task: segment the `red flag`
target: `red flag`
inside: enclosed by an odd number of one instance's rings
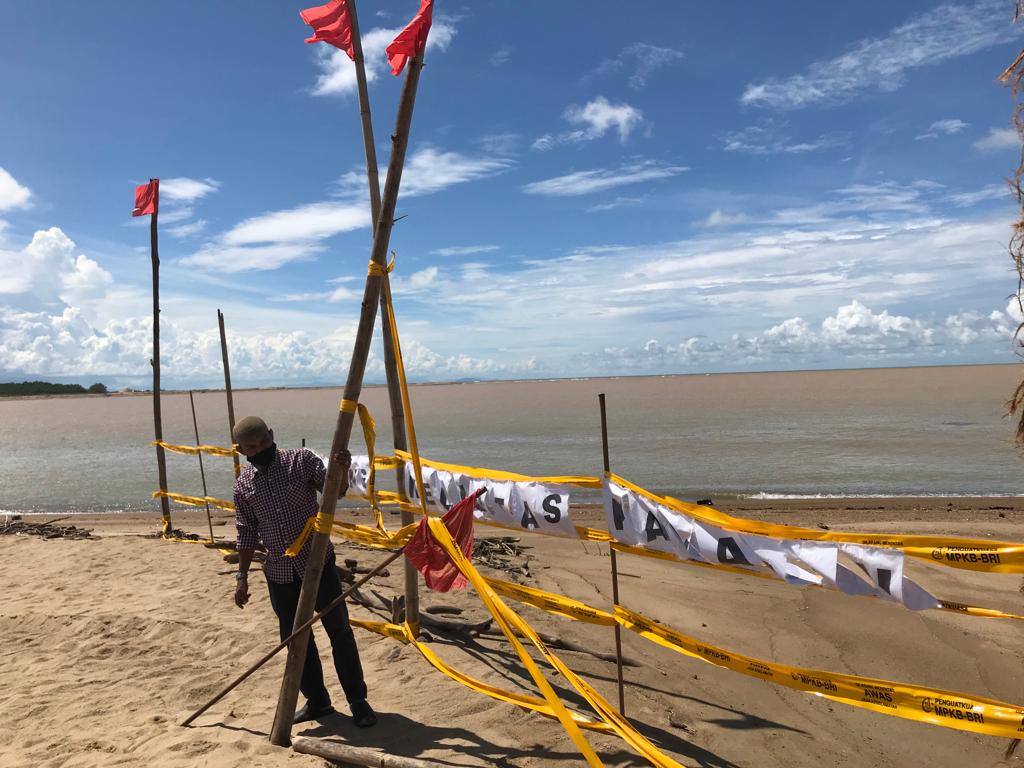
[[[141,185],[136,188],[135,197],[135,206],[132,213],[133,217],[157,213],[159,204],[159,179],[151,179],[148,184]]]
[[[409,58],[423,53],[432,21],[432,10],[433,0],[421,0],[421,5],[418,12],[411,21],[386,49],[387,56],[392,69],[392,74],[396,76],[400,74]]]
[[[423,519],[405,547],[405,555],[422,574],[429,588],[436,591],[443,592],[466,587],[468,582],[439,543],[434,540],[429,531],[426,519]],[[471,559],[473,546],[473,514],[476,498],[483,490],[481,489],[456,504],[442,517],[442,521],[465,556]]]
[[[332,0],[326,4],[300,11],[300,16],[305,23],[313,28],[314,32],[313,36],[305,39],[306,43],[324,42],[342,50],[354,61],[355,55],[353,46],[351,20],[346,0]]]

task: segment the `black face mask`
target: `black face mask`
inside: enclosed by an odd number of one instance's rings
[[[276,454],[276,443],[272,443],[267,448],[252,456],[247,456],[247,461],[259,467],[264,469],[268,468],[275,458]]]

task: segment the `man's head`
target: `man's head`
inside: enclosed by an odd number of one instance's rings
[[[269,448],[274,443],[273,430],[269,429],[264,421],[260,417],[248,416],[237,422],[233,430],[233,439],[240,452],[249,457],[259,454]]]

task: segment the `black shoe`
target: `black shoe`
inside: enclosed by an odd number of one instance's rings
[[[362,728],[373,727],[377,722],[377,717],[374,711],[365,699],[350,704],[353,720],[355,725]]]
[[[293,724],[296,724],[314,720],[318,720],[332,714],[336,711],[331,704],[320,706],[314,706],[308,701],[303,707],[296,711],[293,720]]]

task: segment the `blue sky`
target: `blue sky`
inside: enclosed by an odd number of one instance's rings
[[[1003,181],[1017,161],[1021,145],[1009,123],[1012,96],[995,79],[1022,47],[1009,0],[945,3],[699,3],[487,2],[456,4],[438,0],[417,105],[392,246],[399,255],[393,290],[412,379],[515,378],[1013,361],[1010,337],[1018,319],[1006,300],[1016,284],[1005,246],[1016,211]],[[215,386],[221,379],[215,309],[227,314],[234,380],[241,385],[340,383],[347,371],[370,244],[362,143],[351,62],[330,47],[305,45],[299,3],[228,4],[6,2],[0,8],[0,345],[0,380],[36,377],[142,387],[149,381],[150,297],[148,219],[130,219],[133,186],[153,176],[162,178],[161,233],[164,380],[168,386]],[[416,10],[416,0],[363,0],[359,10],[371,81],[370,94],[382,172],[401,82],[387,71],[383,49]],[[367,379],[382,381],[381,353],[373,351]]]

